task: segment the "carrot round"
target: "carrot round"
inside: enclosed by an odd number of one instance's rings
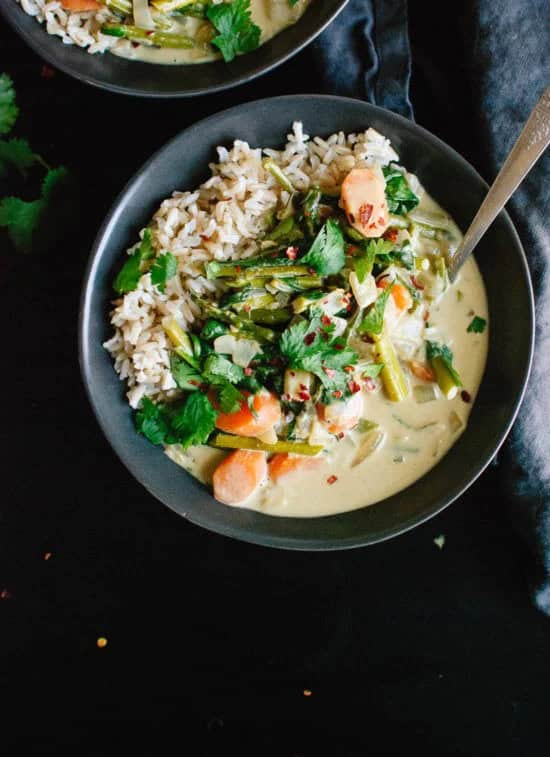
[[[213,475],[213,484],[214,496],[219,502],[229,505],[237,505],[243,502],[255,492],[265,478],[267,473],[266,453],[260,451],[242,450],[236,450],[228,455],[216,469]]]
[[[102,7],[100,3],[95,0],[62,0],[61,5],[67,10],[78,12],[90,11],[94,10],[98,10]]]
[[[412,298],[406,287],[399,283],[395,282],[391,291],[391,295],[398,309],[402,311],[407,310],[412,306]],[[385,289],[389,286],[391,282],[389,278],[385,278],[380,280],[376,285],[380,288]]]
[[[318,468],[322,463],[322,459],[317,457],[310,457],[293,455],[286,453],[278,453],[271,458],[268,464],[269,476],[272,481],[276,482],[281,478],[291,473],[303,470],[312,470]]]
[[[243,399],[240,409],[232,413],[220,413],[217,418],[216,423],[217,428],[228,433],[251,437],[259,437],[271,430],[280,419],[281,415],[280,403],[274,395],[268,392],[264,392],[254,395],[252,402],[253,413],[248,404],[249,392],[242,391]]]

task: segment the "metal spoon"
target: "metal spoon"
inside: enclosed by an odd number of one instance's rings
[[[461,244],[449,262],[448,273],[451,282],[455,280],[460,269],[500,211],[550,143],[550,87],[548,87],[534,108],[527,122],[485,198],[465,235]]]

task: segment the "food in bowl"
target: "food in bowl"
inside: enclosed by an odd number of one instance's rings
[[[101,53],[107,51],[125,58],[160,64],[184,64],[203,63],[220,59],[230,62],[237,56],[253,51],[300,18],[311,0],[152,0],[18,0],[24,11],[46,25],[47,33],[60,36],[64,44],[74,44],[87,49],[89,53]]]
[[[211,489],[219,503],[254,509],[271,516],[310,517],[344,512],[378,502],[401,490],[428,472],[463,432],[485,368],[488,337],[485,287],[474,259],[467,261],[454,285],[449,284],[445,264],[460,243],[461,233],[452,219],[401,164],[388,139],[369,127],[363,133],[310,138],[296,121],[283,150],[254,148],[237,139],[229,150],[218,146],[218,160],[210,165],[210,177],[194,191],[178,191],[162,203],[117,274],[111,322],[116,332],[104,345],[114,357],[115,368],[128,387],[127,398],[135,413],[136,430]]]

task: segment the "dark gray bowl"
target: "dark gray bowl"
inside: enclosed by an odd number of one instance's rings
[[[450,504],[481,474],[505,439],[521,402],[531,363],[534,329],[533,295],[524,251],[508,215],[501,214],[479,247],[477,258],[487,286],[491,324],[487,369],[465,433],[431,472],[403,491],[373,506],[340,515],[311,519],[278,518],[222,505],[214,500],[207,489],[136,433],[122,385],[114,371],[110,357],[101,345],[110,333],[108,314],[112,280],[123,253],[154,212],[160,201],[176,189],[192,189],[207,176],[207,163],[213,159],[215,145],[229,145],[234,138],[245,139],[253,146],[280,146],[293,120],[302,119],[306,133],[326,136],[338,130],[353,132],[372,126],[389,137],[405,165],[416,173],[430,191],[465,229],[488,189],[476,171],[452,149],[422,128],[390,112],[359,101],[331,96],[307,95],[268,99],[242,105],[215,115],[182,132],[155,155],[134,176],[117,199],[96,239],[85,279],[80,313],[80,361],[85,384],[95,414],[108,440],[129,470],[154,496],[191,521],[213,531],[247,541],[284,548],[323,550],[354,547],[386,539],[418,525]]]
[[[110,54],[92,55],[77,47],[64,45],[59,38],[48,34],[43,26],[30,16],[13,0],[0,0],[0,11],[13,28],[29,45],[33,50],[53,66],[82,81],[114,92],[131,95],[164,98],[192,96],[215,92],[247,82],[282,63],[298,52],[322,32],[325,28],[345,6],[348,0],[316,0],[295,25],[288,28],[254,52],[239,57],[229,64],[220,61],[195,65],[158,65],[126,60]]]

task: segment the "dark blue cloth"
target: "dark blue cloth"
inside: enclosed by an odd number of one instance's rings
[[[547,152],[539,161],[508,206],[527,253],[536,295],[537,335],[533,373],[520,414],[499,461],[504,498],[509,504],[513,522],[532,550],[533,562],[530,579],[533,600],[539,609],[550,614],[550,345],[550,233],[549,229],[550,205],[548,186],[550,156]],[[463,128],[472,131],[483,147],[484,165],[479,166],[488,181],[493,180],[538,98],[550,83],[549,0],[478,0],[463,4],[461,28],[446,29],[445,34],[462,34],[464,55],[471,94],[471,111],[463,115]],[[346,8],[315,44],[326,91],[363,98],[411,118],[410,85],[412,59],[407,14],[415,12],[415,4],[408,5],[406,0],[350,0]]]

